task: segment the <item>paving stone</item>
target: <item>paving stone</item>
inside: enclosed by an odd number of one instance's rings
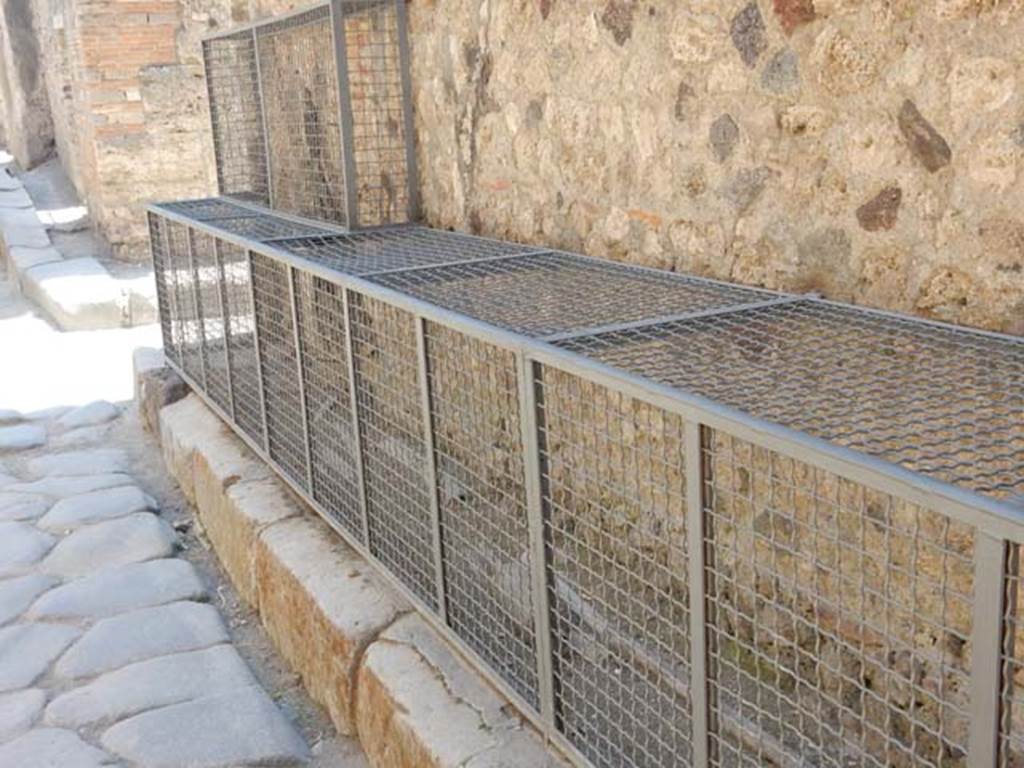
[[[167,523],[151,513],[135,513],[130,516],[83,527],[77,530],[58,543],[43,561],[40,567],[43,571],[68,578],[81,577],[102,569],[167,557],[174,553],[177,538],[173,530]]]
[[[42,574],[34,573],[19,577],[0,581],[0,627],[21,615],[40,595],[60,583],[58,578]]]
[[[39,689],[29,689],[0,695],[0,744],[20,736],[31,728],[38,718],[46,702],[46,693]]]
[[[0,409],[0,425],[5,425],[17,423],[23,420],[24,418],[20,412],[10,409]]]
[[[8,273],[17,276],[19,280],[29,270],[38,266],[63,260],[60,254],[54,247],[38,248],[17,247],[10,248],[8,256]]]
[[[0,427],[0,452],[25,450],[45,445],[47,433],[44,426],[30,424]]]
[[[95,723],[121,720],[144,711],[257,685],[254,675],[235,649],[229,645],[219,645],[203,650],[172,654],[136,663],[98,677],[95,681],[59,696],[46,708],[45,721],[49,724],[76,728]]]
[[[8,486],[12,485],[18,482],[17,478],[13,476],[0,472],[0,490],[4,490]]]
[[[102,743],[106,749],[130,761],[152,768],[226,768],[249,763],[287,766],[303,764],[311,756],[306,744],[261,688],[256,686],[145,712],[115,725],[103,734]]]
[[[120,414],[120,410],[114,405],[107,401],[96,401],[73,409],[62,416],[57,420],[58,424],[68,429],[102,424],[117,418]]]
[[[0,189],[0,208],[19,208],[24,209],[33,207],[33,202],[23,187],[11,189]]]
[[[4,490],[11,493],[36,494],[59,498],[65,498],[104,489],[132,485],[136,482],[132,477],[123,473],[104,473],[90,476],[50,477],[27,483],[17,483],[7,486]]]
[[[38,220],[34,224],[30,222],[21,223],[15,222],[3,224],[3,236],[8,248],[19,247],[46,248],[52,245],[51,241],[44,228]]]
[[[186,561],[175,559],[166,559],[116,567],[56,588],[44,595],[30,608],[28,615],[37,618],[103,617],[147,607],[183,600],[202,599],[207,593],[194,567]]]
[[[53,406],[51,407],[29,412],[23,415],[23,419],[31,421],[50,421],[59,417],[71,409],[69,406]]]
[[[0,526],[0,577],[19,574],[42,558],[53,547],[54,541],[53,537],[24,522],[2,522]]]
[[[106,440],[110,431],[110,424],[84,427],[71,430],[52,437],[49,442],[50,449],[61,450],[98,445]]]
[[[36,494],[25,494],[0,491],[0,522],[36,520],[47,512],[52,503],[44,496]],[[0,483],[0,489],[4,485]]]
[[[0,191],[6,191],[24,189],[21,180],[13,176],[4,169],[0,169]]]
[[[81,740],[79,736],[71,731],[59,729],[42,728],[30,731],[12,742],[0,747],[0,765],[24,768],[96,768],[115,762],[109,755]]]
[[[226,627],[216,608],[208,604],[184,601],[162,606],[134,611],[100,621],[83,635],[60,660],[55,669],[58,675],[69,678],[89,677],[155,657],[202,649],[231,641]]]
[[[66,498],[59,501],[37,523],[38,527],[48,531],[61,532],[75,529],[81,526],[145,511],[156,511],[158,507],[157,502],[136,485],[104,489]],[[3,516],[3,495],[0,493],[0,520]]]
[[[119,449],[101,449],[95,450],[64,452],[38,457],[28,462],[28,468],[31,473],[38,476],[78,476],[105,473],[121,473],[127,471],[128,461],[125,452]]]
[[[24,276],[22,289],[25,296],[34,301],[65,331],[107,329],[118,328],[123,325],[127,311],[127,300],[117,282],[95,258],[85,257],[42,265],[31,270]]]
[[[67,625],[39,623],[13,625],[0,630],[0,693],[28,687],[44,674],[50,665],[82,633],[78,629]],[[0,765],[5,765],[1,759]]]

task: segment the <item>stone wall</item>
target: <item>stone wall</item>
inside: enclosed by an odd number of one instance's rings
[[[1024,85],[1019,74],[1024,55],[1024,4],[1019,0],[731,0],[718,3],[616,0],[419,0],[410,6],[423,208],[430,223],[787,290],[820,292],[830,297],[1015,333],[1024,333],[1024,178]]]
[[[4,139],[9,139],[8,149],[22,167],[29,168],[43,161],[50,155],[53,145],[53,131],[41,62],[40,47],[32,5],[21,0],[1,0],[0,5],[0,107],[3,111],[3,124],[11,127]]]

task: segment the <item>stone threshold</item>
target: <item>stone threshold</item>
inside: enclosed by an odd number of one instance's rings
[[[568,765],[492,686],[444,641],[442,637],[350,547],[279,479],[194,393],[166,405],[182,393],[174,375],[151,349],[136,353],[136,400],[148,428],[158,434],[166,466],[195,509],[197,519],[238,592],[256,611],[275,647],[300,677],[312,698],[323,705],[339,732],[357,738],[372,765],[381,768],[560,768]]]

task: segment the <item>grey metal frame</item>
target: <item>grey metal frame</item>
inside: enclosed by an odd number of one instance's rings
[[[409,599],[426,618],[561,750],[581,766],[593,763],[558,730],[553,676],[549,595],[559,587],[551,581],[549,544],[546,540],[545,448],[542,444],[544,403],[537,372],[542,368],[565,373],[679,417],[685,422],[687,573],[690,594],[689,633],[693,765],[712,765],[708,734],[717,726],[709,720],[710,704],[706,601],[709,563],[705,531],[709,502],[705,444],[709,433],[723,434],[916,506],[934,511],[974,529],[974,593],[970,679],[970,727],[968,765],[994,765],[999,743],[1006,546],[1024,543],[1024,508],[1009,500],[994,498],[911,471],[897,465],[755,417],[704,398],[617,369],[552,344],[513,333],[290,253],[277,245],[243,238],[159,206],[150,206],[150,213],[201,231],[277,261],[287,267],[292,316],[297,335],[294,269],[310,273],[340,287],[344,297],[350,393],[363,520],[363,540],[353,537],[334,521],[309,490],[300,487],[270,456],[267,441],[266,406],[260,380],[265,444],[255,444],[175,360],[169,363],[245,441],[352,546],[376,565],[387,581]],[[529,531],[530,583],[536,644],[539,704],[536,708],[447,625],[439,506],[440,502],[429,376],[430,354],[423,328],[429,321],[515,354]],[[432,542],[440,610],[427,606],[376,558],[369,545],[365,474],[359,432],[360,406],[355,391],[357,365],[354,360],[350,318],[350,296],[355,294],[375,298],[409,314],[416,327],[418,380],[431,486]],[[308,423],[303,393],[303,420],[309,469]],[[777,297],[761,303],[771,305],[795,301],[793,297]],[[991,338],[1020,344],[1020,339],[992,334]],[[175,312],[172,306],[160,306],[163,314]],[[303,368],[299,360],[298,375],[301,387]]]

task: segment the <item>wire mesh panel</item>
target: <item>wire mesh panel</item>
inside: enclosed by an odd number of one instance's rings
[[[350,535],[362,540],[360,488],[348,367],[347,335],[343,290],[340,286],[310,274],[297,271],[295,284],[300,353],[306,393],[313,487],[312,495]]]
[[[288,267],[261,254],[251,253],[256,320],[259,343],[259,352],[270,455],[299,487],[309,491],[306,467],[306,438],[303,423],[298,364],[291,307],[291,293],[289,284]]]
[[[998,497],[1024,491],[1024,343],[818,302],[804,302],[571,341],[563,346],[600,361],[743,410],[754,415],[901,464],[914,471]]]
[[[506,329],[537,337],[607,324],[649,319],[669,315],[761,301],[775,295],[673,274],[635,268],[609,261],[590,259],[567,253],[541,253],[520,258],[472,263],[372,277],[374,282]]]
[[[536,657],[528,530],[524,481],[524,458],[520,431],[517,371],[514,354],[439,325],[426,325],[429,379],[439,496],[448,621],[453,629],[526,700],[538,708]]]
[[[221,268],[223,302],[227,318],[227,343],[232,374],[231,391],[235,420],[241,430],[258,445],[263,445],[265,441],[260,390],[260,371],[256,351],[255,322],[250,275],[249,257],[246,251],[234,244],[218,240],[216,244]]]
[[[1001,768],[1019,768],[1024,765],[1024,609],[1024,594],[1021,570],[1022,545],[1009,544],[1005,561],[1004,592],[1004,603],[1001,670],[1002,679],[999,745],[999,764]]]
[[[347,223],[345,182],[337,71],[334,58],[331,13],[327,4],[303,13],[260,26],[255,29],[265,111],[268,150],[273,193],[273,208],[331,222]]]
[[[183,370],[201,386],[205,386],[203,351],[203,333],[197,298],[197,292],[189,250],[189,228],[176,222],[166,221],[168,254],[175,287],[175,302],[178,312],[178,329],[176,336],[179,340],[179,353]]]
[[[223,410],[230,413],[231,407],[224,317],[221,308],[221,275],[217,259],[215,240],[212,236],[193,230],[190,234],[192,241],[193,267],[192,275],[195,282],[201,323],[201,332],[205,365],[205,380],[207,393]]]
[[[175,334],[178,329],[175,319],[177,312],[174,303],[176,286],[169,254],[166,245],[164,231],[166,224],[165,220],[150,212],[147,216],[148,220],[155,284],[157,295],[164,352],[167,357],[181,366],[179,344]]]
[[[415,322],[413,315],[374,298],[350,292],[350,322],[355,365],[358,418],[363,456],[369,524],[369,549],[405,586],[432,608],[438,607],[433,548],[433,532],[430,494],[432,490],[428,474]]]
[[[559,729],[595,766],[637,766],[648,768],[689,764],[691,758],[687,563],[685,519],[684,426],[681,418],[556,369],[543,368],[540,377],[545,524],[550,556],[549,578],[556,718]]]
[[[188,217],[197,221],[210,221],[218,219],[260,215],[257,210],[235,203],[225,198],[205,198],[201,199],[178,201],[167,203],[161,203],[157,207],[162,210]]]
[[[276,238],[302,237],[326,233],[328,230],[309,224],[273,215],[268,213],[254,216],[247,216],[232,218],[220,218],[207,222],[210,226],[231,234],[258,241],[270,240]]]
[[[713,765],[802,764],[828,766],[965,766],[969,717],[968,687],[972,615],[974,530],[969,526],[718,432],[707,438],[705,450],[707,537],[709,572],[708,637],[713,723]]]
[[[254,38],[251,29],[204,41],[203,50],[213,140],[220,194],[235,195],[266,204],[270,201],[263,125],[261,96]]]

